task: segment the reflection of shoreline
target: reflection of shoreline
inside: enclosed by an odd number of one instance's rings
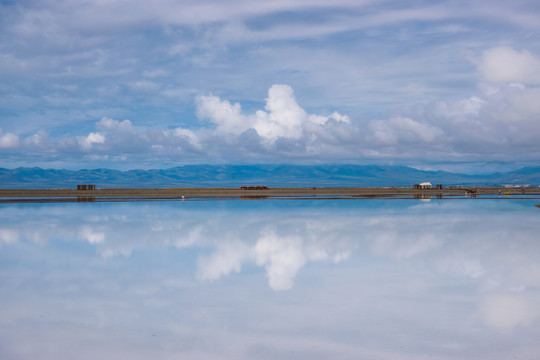
[[[253,190],[247,191],[234,188],[179,188],[157,189],[100,189],[83,191],[71,189],[0,189],[0,203],[21,203],[28,202],[32,203],[49,202],[74,202],[81,198],[92,199],[92,201],[105,201],[109,202],[124,201],[179,200],[184,196],[186,200],[223,199],[252,199],[275,198],[306,198],[304,197],[327,199],[367,199],[378,198],[393,199],[404,199],[457,198],[465,198],[467,189],[455,187],[440,189],[385,188],[275,188],[268,190]],[[478,198],[494,197],[518,199],[523,198],[529,199],[540,198],[540,188],[511,188],[487,187],[478,189]],[[502,192],[506,196],[499,196]]]

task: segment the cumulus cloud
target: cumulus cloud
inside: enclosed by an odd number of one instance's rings
[[[292,88],[286,85],[274,85],[269,89],[264,110],[258,110],[250,114],[243,113],[240,103],[231,103],[214,96],[201,96],[197,98],[197,114],[202,119],[208,119],[216,126],[212,139],[223,139],[226,144],[245,148],[256,153],[281,154],[286,153],[306,157],[312,156],[334,158],[355,156],[412,158],[416,157],[453,159],[458,160],[469,157],[510,158],[519,155],[533,158],[540,153],[536,139],[540,136],[540,89],[533,86],[500,83],[496,92],[452,101],[435,101],[401,116],[367,121],[359,119],[353,121],[348,117],[337,112],[328,115],[310,114],[297,103]],[[207,140],[194,133],[204,147]]]
[[[49,139],[49,138],[48,134],[44,131],[43,130],[39,130],[38,132],[29,136],[24,139],[24,145],[31,149],[32,148],[39,148],[39,149],[47,151],[48,150],[52,150],[54,147]]]
[[[269,112],[257,111],[254,127],[258,134],[264,138],[271,140],[275,140],[279,137],[292,138],[299,138],[302,134],[302,124],[310,120],[306,112],[296,102],[292,88],[286,85],[273,85],[268,92],[267,102],[265,108]]]
[[[228,101],[222,101],[219,97],[213,96],[199,96],[196,100],[197,110],[196,108],[197,115],[201,118],[207,118],[218,127],[216,131],[238,133],[244,131],[249,127],[248,119],[241,114],[241,107],[239,103],[232,104]]]
[[[96,127],[99,129],[108,131],[127,132],[133,132],[133,128],[131,120],[125,120],[121,121],[105,117],[96,123]]]
[[[9,2],[3,8],[5,21],[0,22],[2,74],[6,79],[0,87],[3,122],[10,122],[9,132],[0,134],[0,150],[30,163],[41,156],[40,162],[67,159],[71,166],[81,166],[81,160],[126,158],[135,167],[143,157],[149,163],[170,164],[179,159],[186,162],[228,161],[232,162],[259,161],[365,161],[364,157],[439,158],[443,154],[450,160],[471,156],[516,157],[539,152],[531,139],[539,133],[532,119],[538,116],[536,88],[540,83],[538,49],[527,32],[538,28],[537,14],[529,6],[499,3],[495,7],[475,2],[465,14],[461,6],[445,0],[438,5],[402,6],[395,3],[346,0],[328,3],[317,0],[254,3],[244,0],[235,1],[235,6],[209,1],[176,3],[166,0],[151,8],[140,1],[125,8],[118,0],[63,4],[52,2]],[[435,100],[439,93],[448,96],[446,113],[430,119],[425,108],[415,113],[400,108]],[[488,93],[462,100],[469,104],[453,104],[459,93],[472,94],[474,74],[489,88]],[[266,100],[253,97],[275,78],[284,83],[271,86]],[[188,113],[194,99],[198,118],[209,120],[202,125]],[[512,24],[516,36],[507,37],[508,26],[492,26],[496,24]],[[466,62],[465,54],[475,53],[475,67]],[[485,47],[502,39],[511,46]],[[405,23],[397,37],[391,29]],[[328,35],[340,33],[352,34],[338,39]],[[88,122],[97,120],[96,129],[87,129]],[[264,103],[257,110],[250,110],[258,100]],[[288,82],[296,84],[297,100]],[[366,47],[358,51],[358,38]],[[493,149],[495,142],[506,147]],[[525,89],[508,89],[511,84]],[[301,17],[307,11],[316,16]],[[499,98],[487,99],[497,92]]]
[[[121,120],[104,117],[95,123],[96,130],[82,136],[51,138],[42,130],[19,141],[18,135],[0,132],[0,149],[16,149],[21,152],[39,149],[42,153],[59,152],[73,156],[84,156],[86,160],[96,161],[129,160],[131,156],[171,160],[179,159],[203,162],[213,158],[230,161],[261,161],[291,159],[313,159],[331,161],[344,159],[379,158],[458,160],[466,158],[508,160],[519,156],[524,159],[535,159],[540,153],[537,140],[540,136],[540,87],[516,83],[499,83],[495,92],[451,101],[437,101],[405,111],[401,115],[380,119],[352,119],[336,111],[329,114],[310,113],[297,103],[292,87],[278,83],[269,88],[264,108],[248,112],[243,111],[241,104],[211,95],[198,96],[195,100],[196,113],[201,121],[208,120],[205,125],[194,128],[179,126],[166,129],[139,127],[127,119]]]
[[[78,140],[80,147],[84,150],[88,150],[92,149],[93,145],[96,144],[103,144],[105,141],[105,136],[99,133],[95,132],[91,132],[85,137],[79,137]]]
[[[347,116],[339,114],[337,111],[328,116],[309,114],[296,102],[293,90],[289,85],[276,84],[269,89],[266,101],[265,110],[258,110],[253,114],[246,115],[242,113],[241,105],[237,103],[233,104],[227,101],[223,101],[214,96],[198,96],[197,101],[197,113],[200,118],[209,120],[216,125],[218,131],[238,134],[253,128],[266,144],[271,144],[280,138],[289,139],[300,139],[314,134],[309,132],[309,125],[325,126],[329,120],[346,124],[350,124],[350,120]]]
[[[187,141],[194,149],[199,150],[203,150],[203,146],[200,141],[199,137],[191,130],[179,127],[165,133],[166,136],[171,136],[182,141]]]
[[[0,149],[8,149],[15,148],[19,146],[19,137],[16,135],[12,133],[7,132],[3,132],[1,128],[0,131]]]
[[[95,123],[96,131],[89,132],[86,136],[63,137],[58,139],[50,138],[46,132],[40,131],[25,138],[23,142],[24,147],[28,150],[38,149],[45,152],[59,152],[73,156],[83,156],[86,161],[127,161],[129,156],[135,156],[152,154],[166,158],[189,152],[202,152],[201,137],[191,130],[180,127],[169,129],[147,128],[138,128],[129,120],[118,120],[107,117],[103,117]]]

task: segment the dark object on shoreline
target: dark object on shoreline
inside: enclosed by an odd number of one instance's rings
[[[535,206],[539,208],[540,208],[540,203]]]
[[[269,186],[259,185],[253,186],[255,185],[246,186],[244,185],[239,188],[242,190],[269,190]]]
[[[92,184],[80,184],[78,185],[77,186],[77,190],[94,190],[96,189],[96,185]]]

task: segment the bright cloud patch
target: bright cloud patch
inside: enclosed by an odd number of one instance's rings
[[[320,261],[331,261],[338,263],[348,258],[350,253],[348,250],[342,251],[339,241],[334,242],[331,236],[327,237],[328,242],[317,243],[312,241],[313,236],[308,236],[304,238],[297,236],[280,236],[272,229],[266,228],[261,230],[261,234],[254,245],[250,246],[238,241],[224,241],[218,245],[215,252],[209,256],[201,257],[198,261],[198,268],[197,275],[199,279],[212,281],[235,272],[240,272],[244,264],[252,263],[265,268],[269,286],[274,290],[279,291],[289,290],[293,287],[297,272],[309,262]],[[308,231],[329,232],[325,225]],[[305,225],[298,222],[294,226],[301,228]]]
[[[16,135],[12,133],[3,133],[1,129],[0,130],[0,149],[8,149],[17,147],[19,144],[19,137]]]
[[[306,135],[306,125],[313,124],[323,126],[331,119],[337,122],[349,124],[351,119],[336,112],[328,116],[309,114],[299,106],[295,99],[293,89],[287,85],[274,85],[269,89],[266,101],[265,111],[259,110],[249,115],[242,114],[241,107],[238,103],[232,104],[227,101],[223,101],[214,96],[198,96],[197,101],[197,113],[200,118],[206,118],[217,125],[217,131],[239,134],[249,129],[254,129],[261,138],[267,143],[274,143],[278,138],[299,139]]]
[[[127,132],[132,132],[133,130],[132,124],[130,120],[125,120],[121,121],[112,119],[110,118],[105,117],[96,123],[96,127],[99,129],[110,131]]]
[[[87,137],[79,138],[79,144],[82,150],[89,150],[92,148],[94,144],[102,144],[105,142],[105,138],[102,134],[98,133],[90,132]]]
[[[92,228],[88,227],[83,227],[79,233],[79,237],[86,240],[91,244],[99,244],[104,242],[105,240],[105,234],[102,232],[97,232],[92,230]]]
[[[200,96],[196,99],[197,109],[197,115],[201,118],[208,118],[217,126],[217,130],[221,132],[227,132],[238,133],[245,130],[250,126],[247,120],[241,113],[241,107],[239,103],[232,104],[227,101],[221,101],[217,96]]]
[[[291,237],[285,238],[281,238],[272,233],[267,233],[258,241],[254,249],[257,264],[261,266],[265,266],[270,287],[275,290],[287,290],[293,287],[295,276],[299,269],[303,267],[307,261],[306,255],[302,248],[302,239]]]
[[[496,47],[485,51],[482,56],[478,65],[479,72],[486,80],[498,83],[505,83],[518,82],[526,84],[540,84],[540,58],[526,50],[518,51],[510,47]]]
[[[269,89],[266,107],[264,108],[269,112],[257,111],[254,127],[260,136],[266,139],[274,140],[279,137],[294,138],[298,138],[302,136],[302,124],[309,120],[307,113],[296,102],[292,88],[286,85],[274,85]]]
[[[495,294],[487,297],[480,305],[480,313],[485,323],[488,325],[501,330],[510,330],[517,326],[528,326],[536,321],[540,318],[540,309],[538,305],[540,298],[537,294]]]

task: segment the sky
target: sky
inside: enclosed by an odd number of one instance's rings
[[[188,1],[157,0],[33,1],[0,1],[0,167],[38,166],[48,168],[164,168],[186,164],[335,163],[360,164],[401,164],[419,168],[479,172],[539,165],[540,157],[540,3],[534,0],[500,1],[436,1],[304,0],[284,1],[210,0]]]

